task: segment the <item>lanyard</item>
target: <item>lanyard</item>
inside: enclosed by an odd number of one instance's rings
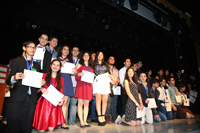
[[[185,101],[186,99],[186,98],[184,94],[184,92],[183,94],[180,90],[180,92],[184,97]]]
[[[146,94],[148,94],[148,88],[146,84],[145,87]]]
[[[100,66],[100,71],[102,71],[102,67],[98,62],[99,68]]]
[[[88,67],[85,65],[86,68],[89,73],[89,64]]]
[[[110,69],[113,74],[114,65],[112,69],[109,65],[109,67]]]
[[[167,93],[165,89],[162,88],[164,87],[160,87],[164,92],[167,97]]]
[[[78,57],[76,61],[74,60],[76,59],[73,60],[75,64],[75,67],[78,62]]]
[[[53,49],[53,53],[49,47],[49,49],[51,54],[53,55],[54,54],[54,50]]]
[[[30,65],[27,58],[27,55],[25,55],[26,60],[27,64],[27,70],[30,70],[31,67],[33,62],[33,57],[31,60]]]
[[[64,60],[62,56],[61,55],[62,59],[61,58],[62,61],[66,60],[67,57],[64,58]]]
[[[137,89],[137,84],[133,81],[131,81],[135,86]]]
[[[174,86],[168,85],[172,87],[176,94],[177,94],[177,92],[175,88],[173,87]]]
[[[52,81],[52,77],[51,80],[51,82],[50,80],[52,87],[55,81],[56,81],[57,75],[55,79],[53,83]]]
[[[154,94],[156,100],[156,89],[154,93]]]

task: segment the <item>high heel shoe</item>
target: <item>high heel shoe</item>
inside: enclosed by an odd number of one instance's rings
[[[107,122],[106,123],[106,119],[103,123],[104,123],[105,126]],[[100,115],[104,117],[106,116],[104,115]]]
[[[100,122],[98,118],[98,126],[105,126],[105,123],[104,122]],[[101,117],[101,115],[97,116],[100,117]]]

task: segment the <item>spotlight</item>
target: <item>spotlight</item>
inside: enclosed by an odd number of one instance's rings
[[[138,0],[129,0],[130,6],[133,11],[136,10],[138,10]]]

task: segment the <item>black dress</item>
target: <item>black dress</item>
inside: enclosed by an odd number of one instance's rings
[[[125,121],[128,122],[132,120],[134,121],[139,120],[141,121],[141,118],[139,118],[137,119],[136,111],[136,107],[137,107],[135,103],[128,97],[127,104],[126,102],[125,115]],[[133,96],[137,102],[139,105],[140,103],[138,89],[136,88],[134,83],[129,83],[129,85],[130,91]]]

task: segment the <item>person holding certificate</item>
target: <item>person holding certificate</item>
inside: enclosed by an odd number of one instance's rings
[[[65,123],[65,121],[62,110],[61,106],[62,106],[64,99],[63,97],[61,101],[60,100],[57,106],[55,106],[42,96],[41,96],[38,101],[36,106],[33,123],[33,127],[40,132],[44,132],[46,130],[53,131],[55,127],[56,127]],[[46,83],[40,90],[43,93],[48,93],[48,92],[47,88],[51,85],[55,87],[58,91],[64,94],[64,81],[62,77],[61,76],[60,69],[62,64],[61,63],[58,59],[55,59],[51,62],[49,71],[47,73],[43,74],[43,79],[45,79]],[[65,128],[66,130],[66,127],[62,127]]]
[[[88,111],[89,107],[89,103],[93,98],[93,88],[92,83],[88,83],[88,82],[81,81],[81,79],[84,74],[83,70],[84,71],[85,71],[93,73],[93,68],[92,70],[91,63],[89,53],[90,52],[84,52],[81,58],[80,59],[79,63],[77,67],[77,73],[75,77],[76,81],[77,79],[77,84],[75,93],[74,98],[77,98],[78,100],[78,109],[77,109],[80,122],[80,127],[82,128],[86,127],[90,127],[90,126],[87,122]],[[84,106],[84,111],[83,108],[83,104]]]
[[[189,106],[190,101],[188,100],[187,99],[187,95],[183,92],[185,92],[185,85],[183,84],[179,84],[178,87],[179,92],[181,96],[182,103],[181,107],[182,113],[182,118],[185,119],[185,118],[190,119],[195,118],[194,115],[191,110],[190,110],[185,106],[185,102],[187,105],[187,101]]]
[[[127,102],[126,103],[125,114],[125,118],[118,117],[116,121],[119,122],[123,122],[131,126],[141,125],[141,118],[137,118],[137,107],[139,111],[144,109],[144,107],[142,103],[141,92],[141,90],[140,85],[136,76],[136,71],[135,73],[132,67],[128,67],[130,68],[127,68],[125,75],[124,85],[126,92],[128,96]]]
[[[103,82],[97,79],[100,77],[97,77],[107,73],[111,73],[109,72],[109,68],[107,64],[104,60],[104,56],[103,52],[100,51],[96,54],[94,66],[95,80],[93,84],[93,93],[95,94],[96,100],[96,108],[98,116],[98,125],[101,126],[105,126],[106,124],[105,118],[106,108],[107,110],[108,95],[111,93],[110,88],[110,81],[102,83]],[[103,80],[102,77],[101,80]]]
[[[65,98],[62,108],[63,113],[65,121],[67,118],[66,119],[67,112],[67,103],[69,99],[69,98],[74,96],[74,92],[71,76],[71,74],[65,73],[61,73],[62,78],[63,76],[64,82],[64,98]],[[68,58],[69,52],[69,47],[65,45],[64,44],[61,50],[61,52],[60,54],[59,52],[60,56],[56,58],[61,61],[62,65],[62,66],[67,62],[72,63],[70,62],[74,62],[70,59],[72,58]],[[71,70],[75,73],[77,71],[74,69]],[[63,127],[66,127],[66,124],[64,124]]]
[[[166,82],[164,78],[159,80],[160,84],[160,88],[159,86],[157,89],[160,93],[159,98],[158,98],[161,104],[161,109],[163,113],[167,118],[167,120],[172,120],[172,111],[167,111],[167,105],[165,104],[170,104],[171,107],[171,99],[168,92],[168,87],[166,86]]]
[[[25,54],[23,57],[14,59],[12,60],[11,69],[6,82],[9,85],[14,85],[12,89],[10,91],[11,95],[7,105],[7,117],[8,131],[11,133],[27,132],[31,132],[32,130],[32,123],[34,115],[34,112],[37,101],[37,95],[36,88],[22,85],[22,80],[25,76],[23,72],[24,72],[24,69],[35,71],[40,71],[40,65],[34,61],[33,60],[33,55],[35,54],[36,48],[36,44],[31,41],[28,41],[23,43],[23,47],[22,47],[25,52]],[[43,80],[41,85],[44,85],[44,80]]]

